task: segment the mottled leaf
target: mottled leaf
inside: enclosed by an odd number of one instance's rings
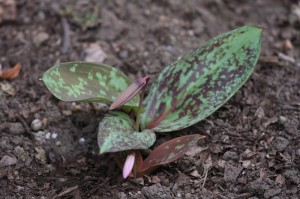
[[[155,133],[151,130],[145,130],[141,132],[135,132],[135,127],[133,122],[130,117],[126,114],[122,112],[112,112],[105,116],[99,125],[98,132],[98,143],[100,150],[100,154],[110,152],[115,152],[128,150],[135,149],[146,149],[153,145],[156,139]]]
[[[110,109],[111,110],[115,109],[120,107],[129,101],[139,93],[144,86],[146,86],[147,82],[149,81],[149,77],[147,76],[145,77],[143,77],[136,80],[126,89],[120,94],[117,97],[113,103],[111,104]]]
[[[104,64],[85,62],[70,62],[66,63],[58,64],[51,68],[43,75],[42,79],[45,83],[47,87],[54,96],[61,100],[66,101],[100,102],[107,103],[112,103],[120,93],[130,85],[131,85],[131,82],[127,76],[119,70],[110,66]],[[139,96],[137,96],[128,102],[127,106],[138,107],[139,101]]]
[[[185,57],[166,67],[160,74],[150,89],[149,93],[143,104],[145,111],[141,117],[142,129],[153,129],[157,132],[166,132],[181,129],[189,126],[205,118],[215,111],[222,105],[242,86],[252,73],[259,56],[261,44],[261,37],[262,29],[254,26],[245,26],[215,37],[206,43],[196,51],[189,54]]]
[[[151,152],[149,156],[145,159],[142,168],[137,172],[142,173],[147,173],[158,166],[172,162],[183,156],[191,147],[195,145],[200,138],[204,137],[198,134],[193,134],[195,135],[189,135],[176,138],[168,141],[160,145]]]

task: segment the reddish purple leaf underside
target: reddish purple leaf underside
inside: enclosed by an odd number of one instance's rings
[[[138,171],[141,173],[148,173],[148,171],[158,166],[172,162],[183,156],[192,146],[196,144],[199,139],[203,138],[205,137],[198,134],[193,134],[195,135],[189,135],[176,138],[166,142],[160,145],[152,151],[150,155],[145,159],[142,168]]]

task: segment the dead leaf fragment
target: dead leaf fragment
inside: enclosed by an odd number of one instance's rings
[[[16,64],[13,68],[8,69],[4,71],[0,71],[0,78],[7,80],[11,80],[16,78],[19,74],[21,67],[20,63]]]
[[[283,187],[285,184],[285,177],[282,175],[280,174],[276,177],[275,182],[281,187]]]

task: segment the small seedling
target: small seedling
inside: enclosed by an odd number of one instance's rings
[[[246,81],[253,71],[260,53],[262,28],[254,26],[245,26],[229,32],[222,34],[207,42],[203,46],[179,60],[165,67],[155,80],[146,98],[143,100],[144,90],[150,77],[140,78],[132,83],[126,75],[119,70],[110,66],[97,63],[73,62],[58,64],[49,69],[44,75],[42,79],[52,94],[64,101],[99,102],[110,104],[110,111],[99,124],[98,133],[98,143],[100,150],[100,154],[107,153],[114,153],[115,160],[123,170],[123,177],[134,176],[141,176],[164,164],[172,162],[183,156],[202,136],[198,134],[183,136],[168,141],[156,147],[152,152],[149,148],[156,142],[155,132],[170,132],[188,127],[202,120],[214,112],[228,100]]]

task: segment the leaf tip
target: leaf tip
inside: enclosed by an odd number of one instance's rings
[[[101,155],[106,152],[105,151],[103,148],[100,148],[99,153],[99,155]]]

